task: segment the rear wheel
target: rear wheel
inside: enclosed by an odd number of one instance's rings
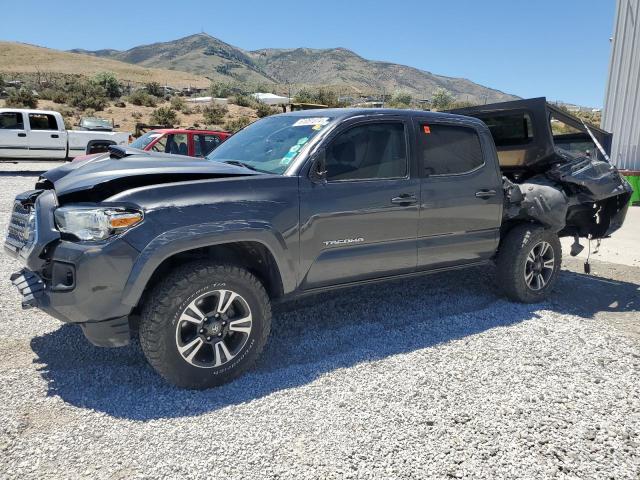
[[[176,270],[163,282],[155,288],[143,307],[140,329],[140,339],[143,351],[150,364],[166,379],[177,386],[200,389],[212,387],[228,382],[248,369],[260,354],[269,334],[271,315],[269,300],[263,286],[256,277],[243,268],[197,262],[188,264]]]
[[[497,278],[500,286],[508,297],[513,300],[526,303],[532,303],[544,300],[553,288],[557,280],[561,264],[561,246],[557,234],[533,224],[524,224],[516,227],[509,231],[501,243],[497,261]]]

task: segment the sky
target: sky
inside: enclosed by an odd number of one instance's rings
[[[373,0],[273,1],[236,0],[230,1],[120,1],[93,2],[71,0],[56,2],[54,8],[44,7],[44,2],[36,0],[3,1],[0,40],[17,41],[63,50],[81,48],[92,50],[105,48],[126,49],[143,44],[172,40],[203,31],[228,43],[246,50],[265,48],[347,48],[366,58],[404,64],[442,75],[467,78],[483,85],[526,98],[539,96],[592,107],[602,107],[606,84],[616,0],[398,0],[394,2]]]

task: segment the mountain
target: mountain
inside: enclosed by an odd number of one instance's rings
[[[4,74],[30,74],[41,75],[45,77],[49,74],[65,74],[91,76],[99,72],[108,71],[114,72],[120,80],[142,83],[155,81],[162,84],[166,83],[177,86],[208,86],[210,82],[205,77],[182,71],[172,71],[154,68],[148,68],[107,58],[92,58],[76,53],[65,52],[27,44],[0,41],[0,72]]]
[[[234,81],[256,84],[286,84],[337,87],[349,93],[374,94],[384,92],[406,91],[420,97],[430,97],[436,88],[446,88],[459,99],[482,103],[504,101],[519,98],[500,91],[483,86],[466,79],[442,76],[408,66],[386,62],[368,60],[345,48],[323,49],[298,48],[294,49],[264,49],[253,51],[246,51],[228,44],[205,33],[200,33],[173,41],[140,46],[123,51],[109,49],[96,51],[72,50],[74,52],[136,64],[143,66],[177,70],[203,75],[213,80]]]
[[[109,49],[90,51],[79,49],[71,50],[71,52],[111,59],[143,66],[188,72],[206,76],[213,80],[228,81],[232,79],[239,82],[256,84],[263,83],[271,84],[275,81],[259,68],[247,52],[228,44],[206,34],[196,34],[173,41],[157,43],[135,47],[125,51]]]
[[[368,60],[347,49],[342,48],[328,49],[318,49],[299,48],[295,49],[268,49],[251,52],[254,59],[264,72],[279,81],[300,84],[323,84],[350,87],[356,92],[384,92],[408,91],[417,96],[429,98],[436,88],[445,88],[458,99],[479,102],[496,102],[516,99],[517,97],[480,85],[466,79],[441,76],[412,67],[388,62]]]

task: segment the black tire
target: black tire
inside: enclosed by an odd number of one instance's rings
[[[562,257],[561,246],[558,235],[536,224],[524,224],[515,227],[507,233],[505,238],[501,242],[497,258],[497,283],[509,299],[524,303],[533,303],[543,301],[547,297],[554,287],[560,270]],[[553,256],[553,267],[549,266],[549,250]],[[543,251],[546,244],[545,257],[535,254]],[[537,260],[531,262],[530,255]],[[540,265],[541,271],[537,270]]]
[[[183,388],[204,389],[227,383],[245,372],[260,355],[270,333],[271,315],[270,302],[264,287],[256,277],[245,269],[230,265],[223,265],[200,261],[187,264],[176,269],[162,282],[156,286],[143,305],[139,333],[141,346],[145,356],[153,368],[170,383]],[[184,320],[185,316],[196,317],[190,307],[211,298],[221,306],[225,294],[217,295],[210,292],[230,291],[242,300],[240,307],[232,306],[231,310],[249,308],[249,333],[227,332],[224,338],[233,340],[236,335],[243,335],[244,342],[238,345],[238,352],[219,366],[214,365],[218,355],[220,359],[225,358],[229,351],[227,347],[219,353],[216,336],[209,342],[200,332],[208,325],[194,324],[195,334],[202,343],[195,357],[188,360],[179,349],[185,327],[191,328],[191,322]],[[210,323],[221,323],[222,319],[211,318],[203,320]],[[230,324],[235,323],[230,319],[227,329],[231,330]],[[198,308],[199,314],[204,312]]]

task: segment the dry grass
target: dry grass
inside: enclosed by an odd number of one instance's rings
[[[149,123],[149,118],[152,112],[156,108],[150,107],[138,106],[127,103],[124,108],[116,107],[111,104],[104,111],[96,112],[96,116],[113,120],[114,124],[119,125],[118,131],[134,133],[135,129],[135,124],[139,122],[144,123]],[[206,124],[202,114],[196,113],[186,115],[180,112],[178,112],[179,124],[175,127],[191,127],[197,124],[200,128],[223,129],[223,124],[216,125]],[[228,105],[228,112],[224,120],[233,120],[243,116],[248,116],[253,122],[258,118],[254,109],[235,105]],[[69,110],[69,107],[46,100],[39,100],[38,105],[38,109],[49,110]],[[77,122],[84,113],[76,111],[74,114],[74,122]],[[134,117],[134,112],[141,114],[141,118],[138,119]],[[158,103],[158,106],[168,106],[168,102]],[[72,125],[65,125],[69,130],[75,127]],[[0,107],[4,106],[4,101],[0,99]]]
[[[119,80],[144,83],[153,81],[177,87],[195,86],[202,87],[207,87],[211,83],[207,78],[185,72],[142,67],[118,61],[85,55],[66,52],[25,44],[9,42],[0,42],[0,73],[35,73],[39,72],[83,75],[90,76],[103,71],[109,71],[115,73]]]

